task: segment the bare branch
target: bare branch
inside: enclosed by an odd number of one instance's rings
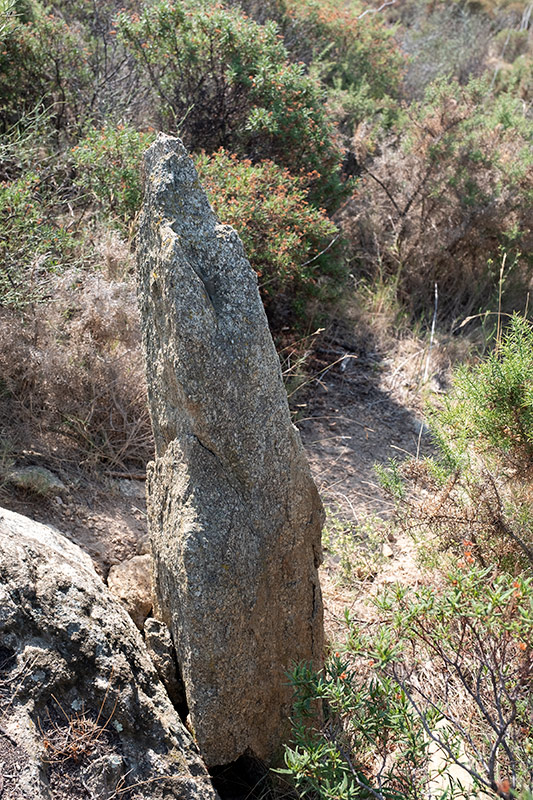
[[[372,14],[381,12],[384,8],[395,5],[397,0],[388,0],[385,2],[378,8],[368,8],[361,14],[356,18],[359,20],[365,16],[370,13]]]

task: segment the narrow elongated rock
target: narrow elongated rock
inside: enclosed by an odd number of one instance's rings
[[[290,713],[291,693],[286,674],[295,661],[321,663],[323,643],[322,603],[317,570],[321,557],[322,506],[308,467],[298,433],[291,421],[280,368],[255,279],[239,238],[231,227],[219,224],[198,181],[192,160],[179,140],[161,134],[146,154],[146,191],[139,236],[139,291],[147,369],[149,400],[157,452],[148,475],[149,524],[155,571],[156,611],[172,633],[185,686],[192,727],[204,759],[211,766],[228,763],[247,753],[270,762],[277,757]]]

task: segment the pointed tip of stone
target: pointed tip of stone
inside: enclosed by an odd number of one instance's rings
[[[176,153],[180,155],[188,154],[188,151],[180,138],[161,132],[159,132],[156,138],[147,150],[146,153],[155,153],[158,155],[163,155],[167,153]]]
[[[144,157],[144,170],[147,177],[151,175],[158,164],[173,156],[178,158],[182,158],[189,155],[188,151],[181,140],[177,137],[171,136],[160,131],[155,140],[145,152]]]

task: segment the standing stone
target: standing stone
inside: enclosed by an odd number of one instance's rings
[[[270,762],[278,757],[291,709],[291,691],[286,674],[296,660],[321,664],[323,644],[322,603],[317,571],[321,558],[322,507],[297,431],[291,422],[280,366],[258,291],[256,277],[245,256],[240,238],[231,227],[219,224],[198,181],[193,162],[179,140],[161,134],[146,154],[146,195],[139,236],[140,299],[150,407],[157,453],[148,475],[149,525],[154,561],[156,612],[171,630],[186,691],[191,724],[202,755],[210,767],[228,763],[247,753]]]

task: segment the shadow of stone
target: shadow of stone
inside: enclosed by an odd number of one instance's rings
[[[368,330],[352,331],[342,322],[334,322],[317,343],[309,371],[317,376],[308,389],[293,406],[298,411],[296,424],[300,431],[317,485],[325,502],[336,505],[350,516],[367,515],[388,516],[395,505],[379,486],[374,470],[374,464],[386,465],[390,459],[402,461],[409,457],[429,455],[434,451],[428,429],[423,420],[412,408],[408,408],[383,387],[383,375],[391,366],[385,363],[385,356]]]

